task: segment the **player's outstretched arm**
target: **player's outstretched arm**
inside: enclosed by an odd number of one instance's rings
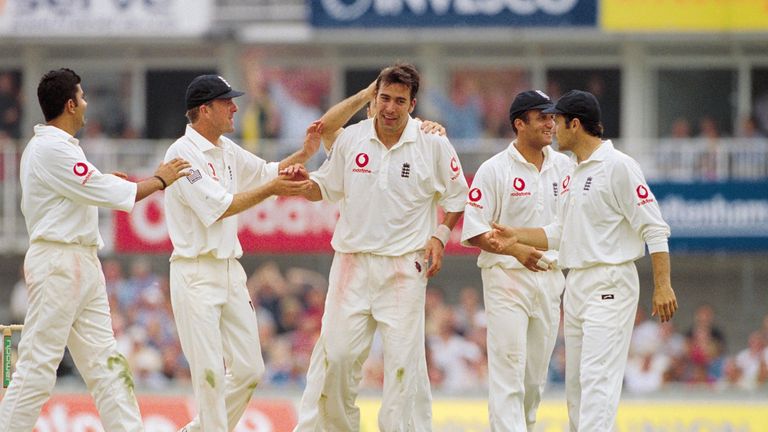
[[[278,169],[281,170],[295,164],[303,164],[313,156],[319,150],[321,138],[321,134],[324,128],[321,122],[319,120],[314,122],[307,128],[304,141],[302,148],[292,154],[284,159],[279,164]]]
[[[157,191],[162,190],[174,183],[178,179],[187,175],[186,170],[192,166],[186,161],[180,158],[174,158],[168,162],[160,164],[153,176],[138,183],[137,188],[135,201],[137,202]],[[114,175],[124,174],[119,172]]]
[[[326,150],[330,150],[336,139],[341,133],[345,124],[359,111],[369,103],[373,102],[376,94],[376,81],[373,81],[369,86],[329,108],[320,120],[324,126],[324,130],[322,134],[322,141]]]
[[[548,250],[548,240],[543,228],[511,227],[492,222],[492,228],[489,243],[492,249],[501,254],[512,255],[512,246],[518,243],[528,245],[541,250]]]
[[[651,254],[654,283],[654,290],[652,298],[652,316],[658,315],[662,322],[670,321],[678,308],[676,297],[671,285],[670,270],[671,266],[668,252],[656,252]]]
[[[234,195],[232,201],[227,209],[219,218],[219,220],[242,212],[258,204],[271,196],[297,196],[304,195],[312,182],[308,180],[306,181],[294,181],[291,177],[282,175],[265,184]]]
[[[491,243],[492,230],[468,239],[468,243],[485,251],[498,254],[511,255],[516,259],[524,266],[528,269],[535,272],[549,270],[551,263],[544,255],[543,252],[531,246],[518,242],[506,247],[509,253],[504,253],[496,247],[496,243]]]

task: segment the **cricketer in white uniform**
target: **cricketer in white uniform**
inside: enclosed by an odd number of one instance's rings
[[[246,286],[246,274],[237,259],[242,256],[242,248],[237,236],[238,219],[235,215],[274,195],[298,195],[307,191],[305,182],[292,181],[277,174],[279,170],[291,164],[304,162],[320,148],[320,136],[315,123],[309,128],[304,147],[279,163],[269,163],[246,151],[221,134],[234,131],[233,115],[238,109],[233,99],[244,94],[235,90],[218,75],[201,75],[191,82],[186,91],[187,116],[190,121],[183,136],[171,145],[166,154],[166,161],[181,156],[191,163],[190,175],[167,190],[165,196],[165,213],[173,250],[170,260],[170,286],[172,307],[181,345],[190,366],[192,385],[197,400],[198,414],[183,430],[190,431],[230,431],[235,428],[264,372],[264,364],[260,347],[256,316]]]
[[[98,229],[98,206],[130,212],[136,202],[182,177],[181,171],[190,166],[178,158],[160,166],[153,177],[137,184],[123,179],[124,175],[104,174],[89,162],[74,135],[84,126],[87,105],[78,75],[68,68],[45,73],[38,86],[38,98],[47,123],[34,126],[35,134],[24,150],[20,164],[21,205],[30,239],[30,246],[25,258],[24,270],[28,293],[28,308],[18,350],[19,356],[13,379],[0,404],[0,432],[31,431],[55,384],[57,368],[67,346],[93,398],[106,431],[142,431],[143,427],[134,393],[132,376],[125,358],[118,352],[112,327],[105,282],[96,251],[104,245]]]
[[[329,108],[320,120],[323,127],[322,140],[325,152],[329,155],[335,141],[344,130],[344,126],[358,111],[367,106],[367,113],[369,118],[373,115],[372,110],[375,105],[376,87],[377,82],[374,80],[369,86]],[[422,375],[417,390],[416,401],[413,412],[413,425],[415,431],[426,431],[431,430],[431,408],[432,398],[425,356],[421,365]],[[420,130],[426,133],[436,134],[442,136],[446,135],[445,129],[441,124],[428,120],[420,122]],[[362,373],[363,361],[354,363],[357,370],[353,371],[356,376]],[[305,416],[302,421],[306,424],[314,423],[318,420]],[[320,412],[314,411],[315,416]]]
[[[495,253],[488,241],[494,222],[510,226],[537,227],[552,223],[556,218],[560,180],[573,169],[569,157],[550,149],[554,130],[554,116],[541,111],[554,105],[551,99],[541,91],[528,91],[517,94],[510,108],[510,119],[517,138],[504,150],[483,163],[475,174],[465,207],[462,243],[482,248],[477,262],[482,274],[486,315],[489,374],[489,406],[491,431],[533,431],[536,420],[536,414],[547,379],[548,364],[556,341],[560,320],[560,300],[565,284],[563,272],[554,265],[543,269],[537,266],[538,258],[528,263],[530,270],[523,264],[531,257],[532,247],[517,243],[515,257]],[[547,262],[556,263],[557,253],[551,250],[545,257]]]
[[[559,265],[569,269],[564,298],[564,323],[566,354],[566,393],[571,432],[615,431],[615,420],[639,295],[639,281],[634,261],[644,255],[646,244],[651,255],[654,281],[653,314],[659,316],[662,322],[671,319],[677,309],[677,301],[671,285],[668,247],[669,227],[662,218],[659,207],[636,161],[614,148],[610,140],[603,141],[599,104],[591,93],[573,89],[561,97],[553,109],[544,111],[555,114],[557,140],[560,150],[572,150],[575,169],[562,179],[558,208],[558,221],[541,229],[510,229],[497,225],[493,235],[500,249],[506,250],[514,235],[519,242],[543,248],[559,248]]]
[[[456,152],[446,138],[424,133],[409,115],[415,106],[419,82],[418,72],[411,65],[397,65],[383,69],[377,81],[375,117],[346,128],[335,142],[329,158],[319,170],[311,174],[309,200],[325,199],[339,202],[340,216],[331,242],[336,253],[332,264],[320,338],[314,348],[307,377],[307,385],[300,404],[297,431],[359,431],[359,410],[355,405],[360,375],[360,365],[367,357],[375,330],[380,329],[383,338],[385,371],[382,405],[379,414],[379,429],[383,431],[403,431],[430,426],[421,424],[423,416],[414,414],[414,409],[429,409],[416,401],[424,383],[424,297],[427,278],[440,270],[444,245],[463,210],[467,187]],[[441,225],[437,226],[438,204],[447,212]]]

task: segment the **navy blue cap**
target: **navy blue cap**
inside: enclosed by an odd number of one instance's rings
[[[509,116],[511,122],[512,122],[526,111],[540,109],[542,110],[553,107],[553,103],[548,95],[539,90],[530,90],[518,94],[513,101],[510,107]]]
[[[185,101],[187,110],[201,105],[216,99],[228,99],[241,96],[246,93],[233,90],[229,83],[223,78],[217,75],[200,75],[193,80],[189,85],[186,91]]]
[[[579,90],[571,90],[563,95],[552,108],[542,111],[548,114],[567,114],[578,118],[584,121],[599,123],[601,120],[601,110],[598,102],[595,96],[590,92]]]

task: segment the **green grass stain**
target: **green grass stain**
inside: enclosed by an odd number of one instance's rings
[[[396,376],[398,383],[402,383],[403,381],[405,371],[402,367],[396,370]]]
[[[129,392],[133,392],[135,386],[133,378],[126,358],[122,354],[118,353],[107,358],[107,366],[109,370],[114,370],[117,366],[120,370],[118,376],[122,381],[124,386]]]
[[[205,378],[206,382],[210,385],[211,389],[216,387],[215,376],[214,372],[210,369],[206,369],[205,372]]]

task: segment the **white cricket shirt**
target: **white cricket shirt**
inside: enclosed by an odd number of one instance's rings
[[[337,252],[350,253],[363,252],[386,256],[399,256],[422,249],[437,227],[437,205],[449,212],[462,212],[468,187],[455,151],[447,138],[422,132],[417,121],[410,118],[398,142],[388,150],[377,137],[373,119],[365,120],[345,129],[336,141],[329,157],[321,167],[309,176],[319,185],[323,199],[339,203],[340,216],[333,235],[332,246]]]
[[[462,245],[469,246],[468,240],[476,236],[491,231],[491,222],[514,227],[540,227],[556,221],[557,199],[560,189],[560,180],[571,171],[573,164],[569,157],[553,150],[548,146],[543,148],[544,159],[541,170],[525,159],[515,146],[514,140],[507,149],[495,155],[483,163],[475,174],[465,207],[462,237]],[[478,266],[483,269],[498,265],[504,268],[521,269],[525,267],[512,256],[496,254],[481,250],[478,260]],[[557,259],[557,251],[551,250],[545,253],[551,262]]]
[[[24,149],[20,166],[20,180],[22,191],[21,206],[31,243],[39,240],[99,247],[103,247],[103,241],[98,229],[98,207],[129,211],[134,207],[137,187],[135,183],[124,180],[111,174],[103,174],[86,159],[78,140],[66,132],[54,126],[39,124],[34,127],[35,134]]]
[[[590,158],[576,165],[572,173],[561,180],[561,192],[558,204],[558,221],[544,228],[551,248],[559,247],[560,254],[559,259],[560,266],[570,268],[584,268],[599,264],[619,264],[636,260],[645,254],[644,241],[651,253],[668,251],[669,227],[663,219],[657,202],[648,185],[638,163],[627,155],[615,149],[611,141],[606,139],[593,153]]]
[[[171,145],[165,155],[166,162],[180,156],[191,164],[188,177],[180,179],[165,190],[165,214],[170,237],[174,248],[170,260],[180,257],[191,258],[203,255],[209,255],[219,259],[239,258],[242,254],[242,248],[238,238],[238,215],[217,220],[229,207],[235,194],[264,184],[278,176],[278,163],[269,163],[245,150],[226,137],[221,136],[217,147],[187,124],[185,134]]]

